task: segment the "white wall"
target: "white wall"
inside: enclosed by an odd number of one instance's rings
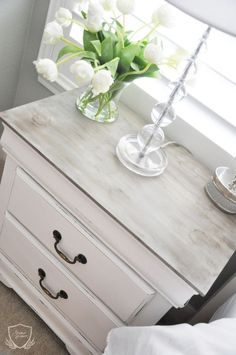
[[[37,57],[40,44],[45,23],[48,8],[50,0],[0,0],[0,112],[10,108],[51,95],[51,93],[37,81],[37,76],[32,63]],[[2,132],[2,126],[0,122],[0,137]]]
[[[0,111],[13,107],[15,93],[18,81],[21,61],[25,40],[26,30],[30,19],[34,1],[30,0],[0,0]]]
[[[37,59],[39,49],[45,24],[49,4],[49,0],[33,0],[34,5],[31,18],[27,30],[26,34],[26,38],[20,70],[19,78],[14,101],[14,106],[17,106],[46,97],[53,94],[39,83],[37,79],[37,75],[34,66],[32,62]]]

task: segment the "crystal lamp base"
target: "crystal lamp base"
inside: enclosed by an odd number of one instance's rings
[[[131,134],[132,135],[127,135],[121,138],[116,148],[116,152],[117,156],[123,165],[130,170],[137,174],[148,177],[157,176],[163,173],[166,168],[168,163],[166,153],[160,148],[144,155],[144,157],[140,158],[140,147],[139,143],[137,139],[137,135]]]

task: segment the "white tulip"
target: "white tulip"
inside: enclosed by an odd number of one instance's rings
[[[169,5],[165,4],[161,6],[153,13],[152,18],[152,22],[155,24],[160,24],[166,27],[171,28],[175,26],[175,17],[173,11]]]
[[[190,54],[185,50],[180,48],[179,48],[168,58],[167,59],[167,65],[170,65],[176,68],[180,66],[186,59]]]
[[[105,11],[112,11],[114,9],[115,5],[115,0],[101,0],[101,3]]]
[[[63,7],[60,7],[56,13],[55,16],[56,21],[62,26],[67,27],[71,25],[72,21],[72,12],[67,9]]]
[[[144,56],[145,60],[146,60],[150,63],[158,65],[162,59],[163,58],[163,54],[160,46],[156,44],[152,43],[150,43],[145,47],[144,52]]]
[[[134,12],[135,6],[136,5],[135,2],[137,1],[133,0],[117,0],[117,2],[116,4],[119,11],[124,15],[132,14]]]
[[[102,29],[103,19],[103,15],[104,11],[103,8],[100,3],[94,1],[90,1],[88,9],[87,18],[85,23],[87,28],[90,32],[97,32],[101,30]]]
[[[63,30],[61,25],[60,25],[55,21],[48,23],[45,28],[43,37],[43,41],[48,44],[55,44],[60,40],[63,35]]]
[[[92,81],[92,86],[93,86],[92,90],[94,95],[98,95],[101,93],[106,93],[109,89],[112,84],[113,84],[114,80],[110,71],[103,69],[95,73],[95,74]]]
[[[77,81],[79,86],[84,86],[90,84],[92,80],[94,73],[94,71],[92,67],[89,63],[84,60],[79,60],[75,62],[70,66],[70,72],[75,75]]]
[[[45,58],[44,59],[40,59],[36,61],[32,62],[35,66],[38,73],[38,74],[42,75],[45,79],[50,81],[52,82],[56,80],[58,76],[58,71],[57,64],[53,61],[51,59]]]

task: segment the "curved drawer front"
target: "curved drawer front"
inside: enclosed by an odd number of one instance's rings
[[[19,169],[16,176],[8,208],[9,211],[52,253],[80,280],[101,300],[115,313],[124,321],[130,321],[135,315],[150,299],[154,292],[152,288],[139,277],[123,262],[110,251],[75,218],[31,178]],[[77,259],[74,265],[67,262],[72,261],[77,255]]]
[[[2,234],[0,240],[0,247],[2,251],[21,271],[33,284],[60,312],[76,326],[82,335],[100,350],[104,349],[106,342],[108,331],[122,323],[117,318],[113,316],[109,310],[99,309],[97,300],[93,299],[80,285],[76,285],[51,261],[43,254],[43,250],[38,249],[37,245],[33,244],[33,237],[12,217],[9,214],[5,221]],[[55,296],[60,292],[59,299],[54,299],[50,298]]]

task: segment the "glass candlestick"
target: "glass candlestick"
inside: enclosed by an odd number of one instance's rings
[[[160,175],[164,171],[168,164],[167,157],[164,151],[161,147],[164,141],[164,133],[162,129],[157,127],[153,124],[145,125],[137,134],[132,134],[122,137],[122,138],[116,148],[116,152],[119,159],[128,169],[140,175],[147,176],[156,176]],[[146,145],[146,142],[151,139],[150,143],[147,147],[144,154],[144,149]]]
[[[165,108],[166,103],[157,103],[159,104],[155,104],[152,110],[151,114],[151,118],[154,124],[158,124],[158,122],[160,119],[160,117]],[[165,127],[172,123],[176,118],[176,115],[174,109],[170,106],[162,119],[160,123],[160,127]]]
[[[195,62],[201,49],[205,44],[211,29],[209,26],[204,33],[199,43],[194,52],[186,62],[183,72],[179,79],[176,82],[172,83],[172,89],[168,101],[165,103],[159,103],[154,106],[151,113],[151,117],[154,124],[150,124],[143,127],[138,134],[132,134],[122,137],[116,148],[117,156],[123,165],[130,170],[140,175],[147,176],[157,176],[163,173],[168,164],[167,156],[162,148],[164,140],[164,133],[161,127],[165,127],[174,121],[176,117],[175,112],[172,105],[186,96],[185,83],[188,78],[195,74],[196,70]]]
[[[187,95],[187,91],[185,86],[183,83],[179,88],[179,89],[174,98],[173,103],[174,104],[178,103],[179,102],[184,99]],[[171,89],[172,92],[177,85],[178,85],[178,81],[173,81],[175,82],[169,82],[171,83],[167,86]]]

